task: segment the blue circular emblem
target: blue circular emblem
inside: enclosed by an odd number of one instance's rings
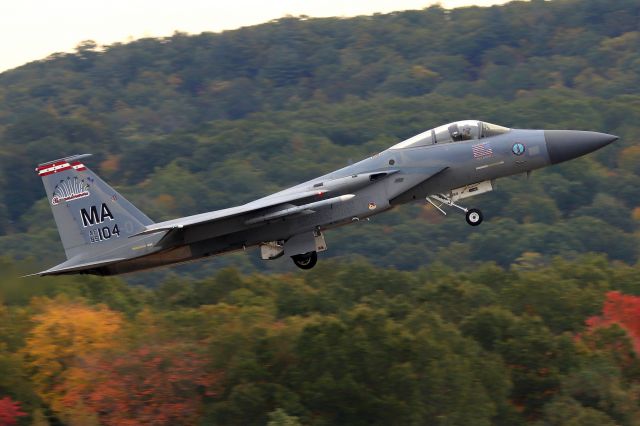
[[[515,143],[512,148],[512,152],[516,155],[521,155],[525,152],[525,148],[524,144],[520,143]]]

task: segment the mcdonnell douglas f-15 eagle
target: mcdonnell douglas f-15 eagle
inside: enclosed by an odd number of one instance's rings
[[[155,223],[84,165],[86,153],[40,164],[36,170],[43,180],[66,255],[67,261],[35,275],[84,274],[113,275],[184,262],[254,246],[259,246],[262,259],[271,260],[287,255],[302,269],[311,269],[317,263],[317,253],[326,250],[324,230],[360,220],[414,200],[426,200],[445,215],[444,207],[453,207],[466,213],[466,220],[472,227],[480,224],[484,217],[478,209],[462,207],[458,202],[469,197],[491,191],[497,178],[522,173],[582,156],[609,144],[619,138],[605,133],[568,130],[533,130],[511,129],[481,121],[466,120],[452,123],[428,130],[399,143],[376,155],[325,175],[240,206]]]

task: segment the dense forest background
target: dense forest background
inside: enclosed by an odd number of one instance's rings
[[[15,418],[23,424],[297,424],[576,424],[638,424],[640,420],[640,249],[640,4],[635,0],[536,0],[486,8],[428,9],[345,19],[292,17],[233,31],[174,36],[101,47],[86,40],[71,54],[58,54],[0,74],[0,289],[0,423]],[[64,260],[43,185],[33,170],[37,163],[76,153],[94,153],[86,163],[156,221],[240,204],[356,161],[430,127],[468,117],[512,127],[595,130],[619,135],[621,140],[590,156],[523,176],[498,181],[498,191],[472,199],[467,205],[483,209],[486,222],[474,230],[456,213],[444,218],[425,205],[412,205],[327,234],[329,248],[314,271],[302,274],[287,261],[261,262],[253,251],[120,279],[86,278],[17,279],[18,275],[37,271]]]
[[[516,178],[498,182],[499,190],[468,203],[483,209],[488,220],[480,229],[469,229],[461,215],[453,214],[444,219],[423,205],[416,205],[328,234],[329,256],[364,255],[378,265],[411,270],[435,260],[454,265],[492,260],[505,267],[527,252],[568,256],[593,251],[630,263],[637,262],[640,183],[640,6],[636,0],[523,1],[492,8],[430,9],[345,19],[286,18],[262,25],[219,34],[183,35],[100,47],[91,42],[81,43],[74,54],[61,54],[0,74],[0,249],[15,258],[34,257],[45,267],[64,259],[62,251],[56,249],[56,231],[41,183],[32,170],[37,163],[76,153],[94,153],[86,163],[156,221],[240,204],[354,162],[426,129],[459,119],[474,118],[513,127],[597,130],[621,136],[621,141],[594,155],[533,174],[533,179]],[[185,267],[181,271],[207,274],[228,263],[249,271],[259,269],[291,270],[290,262],[261,262],[255,252]]]

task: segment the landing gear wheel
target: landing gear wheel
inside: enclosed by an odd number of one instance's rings
[[[301,269],[307,270],[312,268],[316,265],[317,261],[317,251],[313,251],[304,254],[300,254],[292,256],[291,257],[295,265]]]
[[[473,226],[477,226],[481,224],[483,220],[483,216],[480,210],[476,209],[469,209],[466,214],[466,220],[469,225]]]

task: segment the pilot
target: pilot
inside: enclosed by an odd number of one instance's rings
[[[470,126],[464,126],[462,129],[462,134],[460,138],[460,140],[470,140],[472,139],[471,130]]]
[[[448,128],[450,136],[453,141],[457,141],[462,140],[461,135],[459,131],[458,126],[455,122]]]

